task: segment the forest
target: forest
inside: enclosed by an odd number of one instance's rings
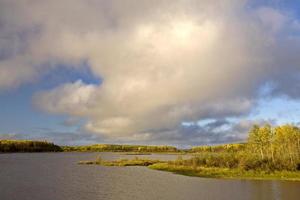
[[[0,152],[5,152],[3,153],[12,152],[57,152],[62,151],[62,148],[52,143],[44,141],[40,141],[20,140],[0,140]]]

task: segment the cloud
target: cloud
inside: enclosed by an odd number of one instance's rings
[[[75,126],[80,124],[80,119],[78,118],[71,117],[67,119],[61,123],[63,125],[67,127],[70,127]]]
[[[279,11],[273,8],[269,7],[260,7],[257,11],[258,17],[261,21],[264,26],[270,31],[274,33],[275,33],[281,30],[289,20],[287,16]]]
[[[43,140],[51,141],[60,145],[81,145],[99,143],[137,144],[147,144],[160,145],[171,144],[181,148],[190,148],[191,146],[213,144],[219,144],[233,142],[244,142],[247,138],[248,132],[254,123],[261,126],[267,123],[274,125],[278,123],[274,120],[264,120],[260,119],[256,120],[248,120],[232,121],[221,118],[223,119],[212,120],[206,120],[209,122],[200,124],[180,125],[173,129],[149,130],[145,132],[131,135],[128,138],[124,137],[111,138],[103,137],[103,135],[89,133],[79,129],[74,132],[63,131],[54,129],[36,128],[32,130],[30,135],[19,133],[0,134],[0,139],[20,139]]]
[[[183,148],[188,148],[192,146],[200,145],[215,144],[220,144],[236,142],[244,142],[247,138],[249,129],[254,125],[252,124],[257,124],[261,126],[267,123],[274,125],[276,125],[276,120],[261,120],[263,119],[251,120],[246,119],[238,120],[229,120],[221,118],[222,119],[212,119],[205,123],[195,123],[187,125],[182,125],[177,127],[173,129],[167,129],[155,130],[158,131],[154,134],[150,134],[146,132],[141,135],[145,136],[143,138],[139,138],[138,143],[143,142],[153,144],[164,144],[168,143]]]
[[[0,67],[0,88],[15,87],[25,82],[34,80],[51,68],[57,67],[56,63],[67,63],[76,68],[82,60],[86,60],[93,74],[104,81],[99,85],[87,84],[79,80],[73,83],[67,83],[51,90],[38,92],[34,97],[34,104],[43,111],[55,114],[66,114],[72,117],[81,117],[87,119],[84,130],[110,138],[148,140],[170,134],[179,135],[181,121],[195,121],[207,118],[239,117],[247,114],[256,103],[259,88],[266,82],[276,82],[274,92],[296,96],[288,81],[291,74],[298,75],[299,59],[295,52],[300,47],[297,36],[291,37],[289,33],[296,28],[297,20],[284,12],[268,7],[249,10],[245,1],[167,1],[83,1],[79,0],[69,1],[33,1],[26,2],[2,0],[0,4],[0,17],[4,26],[0,26],[2,41]],[[201,129],[208,138],[210,133]],[[50,66],[44,63],[52,63]],[[15,47],[10,47],[15,43]]]
[[[69,83],[48,91],[42,91],[38,93],[33,97],[33,101],[36,106],[42,109],[47,112],[56,114],[59,113],[67,113],[71,115],[81,116],[86,114],[89,110],[93,109],[93,105],[90,105],[94,95],[97,87],[91,84],[89,85],[84,84],[81,80],[79,80],[73,83]]]

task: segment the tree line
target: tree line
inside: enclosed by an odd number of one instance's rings
[[[76,151],[83,152],[87,151],[96,152],[174,152],[178,151],[176,147],[163,145],[159,146],[133,145],[127,145],[107,144],[94,144],[96,145],[80,146],[64,146],[62,147],[64,151]]]
[[[226,144],[222,145],[208,146],[196,146],[191,148],[188,152],[195,153],[222,153],[226,152],[228,153],[233,152],[237,152],[245,150],[246,146],[246,143],[238,143],[234,144]]]
[[[249,135],[247,148],[247,152],[253,155],[255,158],[265,162],[271,165],[275,165],[277,168],[292,169],[300,168],[300,130],[298,127],[291,125],[285,125],[274,127],[268,124],[262,126],[254,125],[252,129],[250,130]]]
[[[62,148],[57,145],[54,144],[46,141],[40,141],[20,140],[0,140],[0,152],[57,152],[62,151]]]

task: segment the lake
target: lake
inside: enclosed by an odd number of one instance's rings
[[[300,196],[300,182],[278,181],[227,180],[192,177],[177,175],[167,172],[152,170],[145,167],[108,167],[92,165],[78,165],[77,162],[83,160],[94,160],[100,153],[13,153],[15,154],[0,154],[0,200],[103,200],[107,199],[122,200],[206,200],[222,199],[265,200],[271,199],[278,200],[284,199],[289,200],[299,200]],[[122,157],[131,158],[136,156],[123,155],[116,153],[101,153],[101,157],[105,159],[116,159]],[[145,155],[137,157],[143,157],[163,159],[175,159],[177,155],[169,155],[156,154],[152,155]]]

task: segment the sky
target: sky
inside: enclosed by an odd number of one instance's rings
[[[288,124],[300,125],[300,2],[293,0],[231,0],[227,1],[167,0],[59,0],[48,1],[30,0],[0,0],[0,139],[23,139],[48,140],[63,145],[80,145],[98,143],[143,144],[166,144],[180,147],[245,141],[249,128],[254,124],[262,125],[268,123],[273,125]]]

